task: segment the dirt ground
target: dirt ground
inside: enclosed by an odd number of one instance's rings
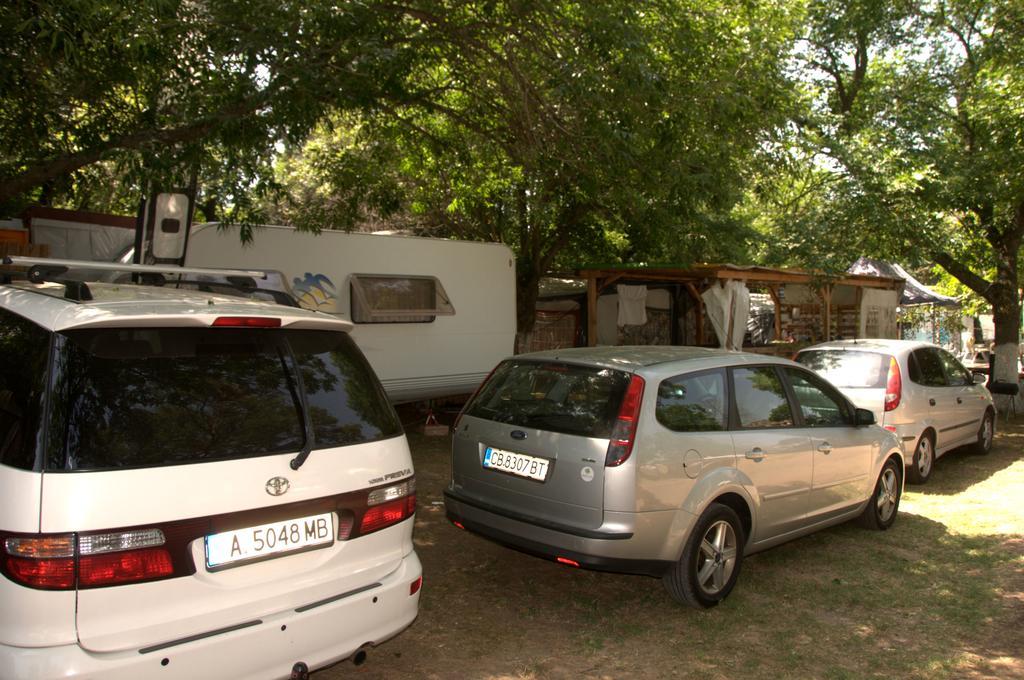
[[[992,454],[982,457],[954,451],[941,459],[928,485],[908,488],[897,524],[887,533],[868,532],[848,523],[747,558],[737,588],[726,602],[712,611],[692,611],[671,602],[658,579],[578,570],[519,553],[458,529],[445,520],[442,493],[449,476],[449,440],[445,437],[426,437],[409,427],[419,490],[415,542],[426,576],[417,621],[399,636],[370,651],[363,666],[344,663],[313,675],[318,679],[465,678],[485,679],[588,678],[925,678],[1024,679],[1024,421],[1023,417],[999,431]],[[960,505],[982,522],[960,525]]]

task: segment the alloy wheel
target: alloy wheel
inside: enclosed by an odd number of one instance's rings
[[[898,501],[899,485],[899,479],[895,470],[891,467],[886,467],[881,476],[876,499],[878,516],[879,519],[883,524],[888,522],[896,511]]]
[[[919,477],[923,480],[929,476],[934,460],[934,449],[930,438],[924,435],[918,443],[916,459],[916,465]]]
[[[724,520],[719,520],[710,526],[702,539],[696,563],[696,580],[703,591],[710,595],[718,594],[728,583],[737,563],[737,540],[735,531],[730,523]]]

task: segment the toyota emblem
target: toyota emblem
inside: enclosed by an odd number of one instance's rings
[[[269,495],[276,496],[281,496],[289,490],[290,482],[286,478],[278,476],[268,480],[265,486],[266,491]]]

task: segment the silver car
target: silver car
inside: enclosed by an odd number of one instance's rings
[[[928,480],[939,457],[958,447],[969,446],[975,453],[986,454],[991,450],[995,429],[995,410],[991,394],[984,384],[985,376],[973,376],[950,352],[929,343],[903,340],[871,339],[840,341],[816,345],[803,350],[796,356],[796,361],[817,372],[840,390],[855,405],[872,411],[881,426],[899,437],[907,450],[907,482],[920,484]]]
[[[743,556],[856,517],[867,527],[886,530],[895,520],[903,486],[903,452],[897,437],[875,425],[872,412],[856,408],[825,380],[792,361],[765,356],[686,347],[604,347],[561,350],[514,356],[499,365],[466,406],[454,429],[451,480],[445,494],[447,515],[455,525],[520,550],[572,566],[661,577],[674,600],[697,607],[712,607],[727,596],[736,582]]]

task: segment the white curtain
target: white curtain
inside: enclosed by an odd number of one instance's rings
[[[731,280],[723,284],[715,283],[707,290],[702,295],[707,315],[721,347],[732,350],[741,350],[749,316],[750,300],[749,291],[744,282]]]
[[[644,325],[647,321],[646,308],[647,290],[646,286],[617,285],[618,309],[617,326],[632,325]]]
[[[50,258],[112,262],[134,243],[135,230],[131,229],[102,225],[68,222],[43,218],[33,218],[32,223],[32,238],[35,243],[48,245]]]

